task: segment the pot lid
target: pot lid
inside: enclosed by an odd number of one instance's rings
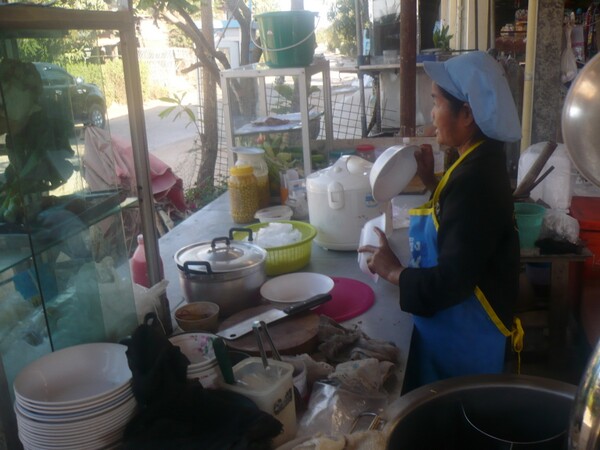
[[[189,245],[179,250],[174,257],[176,263],[181,270],[186,263],[190,264],[201,262],[207,262],[211,268],[204,271],[221,272],[230,272],[235,271],[253,266],[262,262],[266,259],[267,253],[263,248],[251,243],[232,240],[226,237],[218,237],[209,242],[202,242]]]
[[[398,145],[391,147],[384,151],[374,163],[369,176],[373,197],[379,203],[385,202],[390,200],[402,192],[416,174],[417,164],[413,154],[419,147],[415,145]]]

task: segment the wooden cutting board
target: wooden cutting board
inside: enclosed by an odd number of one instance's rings
[[[293,355],[313,352],[316,348],[318,342],[317,337],[319,321],[319,314],[309,311],[289,317],[284,318],[268,326],[269,333],[280,354]],[[259,349],[255,334],[252,332],[236,340],[224,340],[230,349],[245,352],[255,356],[259,356]],[[219,330],[225,329],[274,307],[267,304],[243,310],[231,316],[220,324]],[[266,351],[270,355],[270,345],[263,333],[263,344]]]

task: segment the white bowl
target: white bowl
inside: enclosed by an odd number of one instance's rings
[[[276,277],[269,280],[262,285],[260,291],[262,297],[270,302],[286,304],[300,302],[308,299],[316,295],[329,293],[334,288],[334,281],[328,276],[316,273],[306,272],[295,272]]]
[[[120,389],[131,380],[131,375],[126,356],[126,346],[112,343],[91,343],[66,348],[46,355],[34,361],[25,367],[17,376],[13,384],[15,393],[29,402],[40,405],[57,406],[75,405],[90,402],[109,395],[114,391]]]
[[[212,339],[216,337],[215,335],[207,333],[184,333],[170,337],[169,340],[172,344],[179,347],[181,351],[190,361],[190,366],[187,368],[197,368],[211,365],[216,359],[212,343]]]
[[[419,147],[415,145],[397,145],[386,149],[377,159],[373,165],[369,175],[369,180],[371,185],[373,197],[377,202],[382,203],[390,200],[402,192],[410,182],[416,173],[417,169],[417,164],[413,154]]]

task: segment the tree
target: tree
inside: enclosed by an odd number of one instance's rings
[[[203,91],[204,103],[203,107],[204,131],[200,137],[201,147],[201,155],[200,166],[196,182],[196,187],[201,189],[208,183],[213,183],[215,168],[218,152],[218,132],[217,87],[220,83],[220,70],[230,68],[230,64],[225,54],[216,48],[213,37],[212,12],[213,7],[212,0],[200,0],[200,8],[187,0],[140,0],[137,6],[138,10],[149,12],[156,21],[162,20],[177,28],[192,42],[194,52],[199,62],[182,70],[183,74],[201,67],[203,71]],[[250,48],[251,11],[246,4],[239,0],[224,0],[224,5],[228,13],[239,23],[241,34],[241,48]],[[243,96],[253,95],[253,91],[248,83],[238,83],[235,87],[238,96]],[[245,65],[251,63],[249,52],[242,51],[240,57],[241,64]],[[198,27],[193,18],[200,15],[202,23],[202,31]]]
[[[357,49],[356,42],[356,35],[355,4],[354,0],[335,0],[327,14],[328,19],[331,23],[327,33],[327,44],[330,51],[339,50],[343,55],[352,56],[356,56]]]

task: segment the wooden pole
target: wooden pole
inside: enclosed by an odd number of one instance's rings
[[[401,0],[400,25],[400,135],[406,137],[415,136],[416,120],[416,39],[417,34],[416,25],[417,20],[416,7],[416,2],[413,0]]]

